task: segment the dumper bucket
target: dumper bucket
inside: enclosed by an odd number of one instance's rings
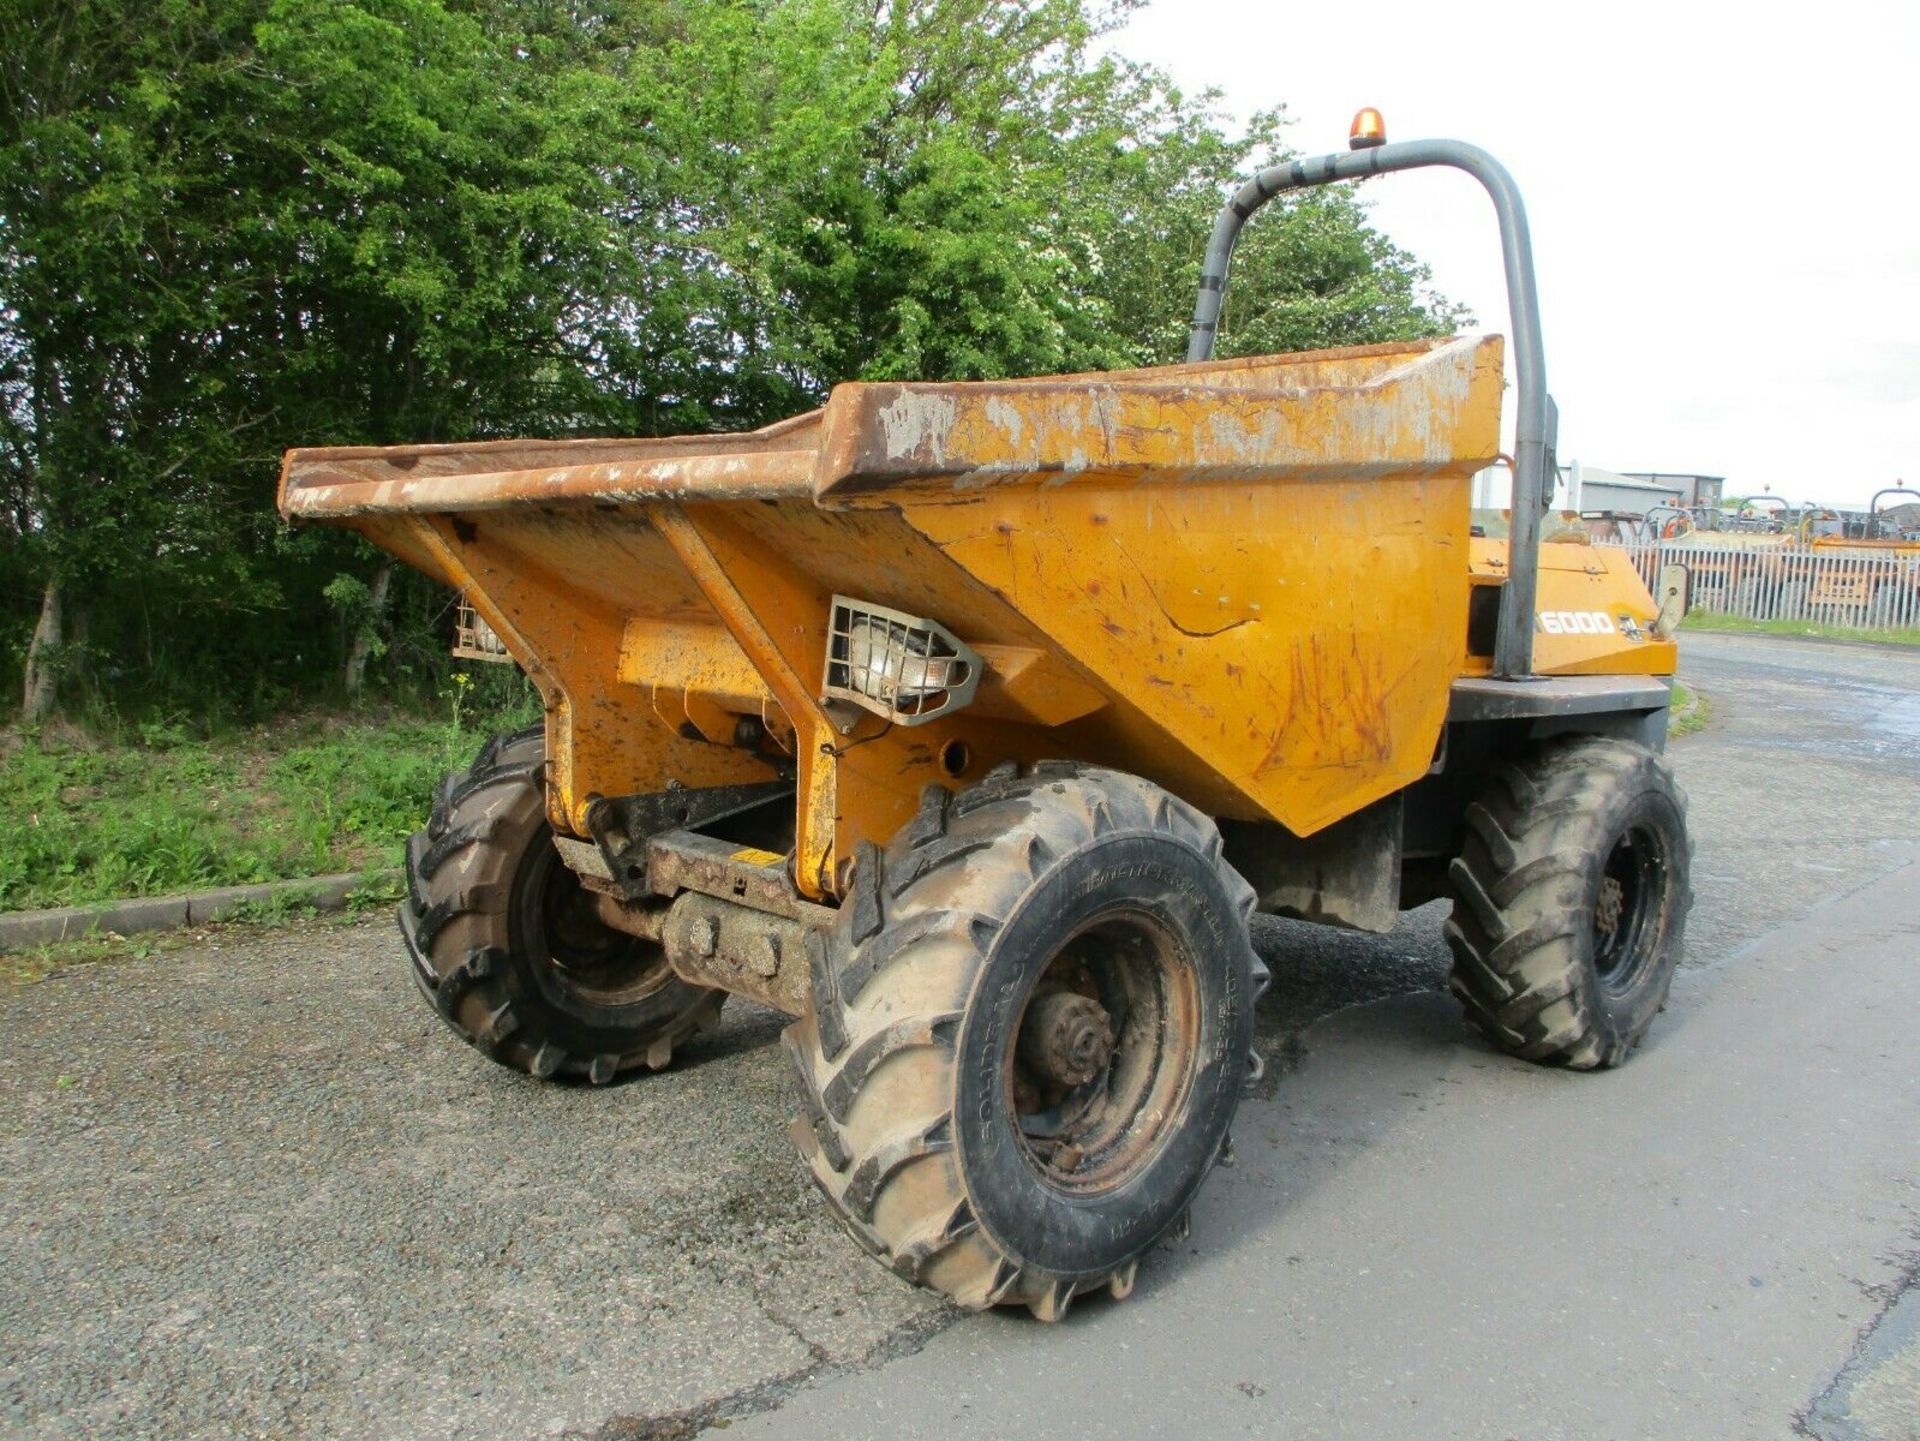
[[[582,836],[595,798],[793,777],[799,788],[794,880],[807,895],[830,896],[860,841],[883,842],[911,817],[926,785],[965,786],[1001,763],[1072,755],[1149,778],[1216,816],[1273,820],[1304,836],[1412,783],[1429,769],[1466,650],[1470,477],[1497,457],[1502,383],[1502,341],[1492,337],[1412,342],[1108,374],[963,384],[844,384],[821,410],[745,435],[290,451],[279,502],[287,518],[339,523],[461,591],[546,697],[552,820]]]

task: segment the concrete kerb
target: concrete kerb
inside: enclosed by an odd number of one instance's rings
[[[59,908],[0,916],[0,952],[107,934],[127,935],[207,924],[259,906],[302,907],[321,912],[344,910],[356,893],[397,882],[401,872],[391,870],[367,873],[345,873],[208,890],[185,895],[135,899],[92,906]]]

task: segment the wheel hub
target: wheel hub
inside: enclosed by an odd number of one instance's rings
[[[658,944],[609,927],[599,915],[597,898],[585,889],[550,844],[539,849],[535,862],[522,867],[512,908],[516,915],[514,944],[528,953],[544,978],[579,1001],[606,1006],[631,1004],[673,982],[674,976]]]
[[[1110,1017],[1098,1001],[1076,992],[1061,990],[1036,998],[1028,1007],[1018,1038],[1018,1057],[1037,1079],[1053,1086],[1070,1089],[1086,1084],[1106,1069],[1116,1044]]]

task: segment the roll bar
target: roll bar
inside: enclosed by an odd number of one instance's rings
[[[1653,538],[1657,541],[1664,538],[1663,533],[1668,523],[1658,517],[1668,516],[1685,523],[1685,531],[1679,532],[1681,536],[1692,533],[1697,528],[1692,512],[1677,506],[1664,504],[1654,504],[1644,513],[1643,522],[1653,531]]]
[[[1880,501],[1884,496],[1904,494],[1920,500],[1920,492],[1901,484],[1891,487],[1887,487],[1875,492],[1870,501],[1868,517],[1868,538],[1878,538],[1880,525]]]
[[[1290,162],[1263,170],[1244,185],[1218,215],[1207,250],[1190,333],[1187,361],[1205,361],[1211,356],[1233,250],[1244,222],[1265,203],[1283,192],[1405,170],[1439,166],[1463,170],[1479,181],[1491,198],[1499,222],[1512,327],[1517,410],[1507,582],[1502,589],[1492,669],[1495,678],[1518,680],[1532,676],[1532,646],[1540,528],[1558,472],[1553,457],[1558,417],[1547,387],[1531,245],[1523,203],[1511,175],[1488,153],[1464,142],[1436,139],[1387,144]]]

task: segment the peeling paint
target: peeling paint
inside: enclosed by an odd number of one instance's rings
[[[1021,447],[1026,427],[1025,413],[1022,408],[997,396],[988,398],[984,411],[989,422],[1000,429],[1005,436],[1010,448],[1017,452]]]
[[[892,459],[919,459],[938,466],[946,463],[948,437],[958,414],[955,399],[946,391],[913,388],[902,390],[893,401],[878,411],[876,418],[884,437],[884,453]]]

